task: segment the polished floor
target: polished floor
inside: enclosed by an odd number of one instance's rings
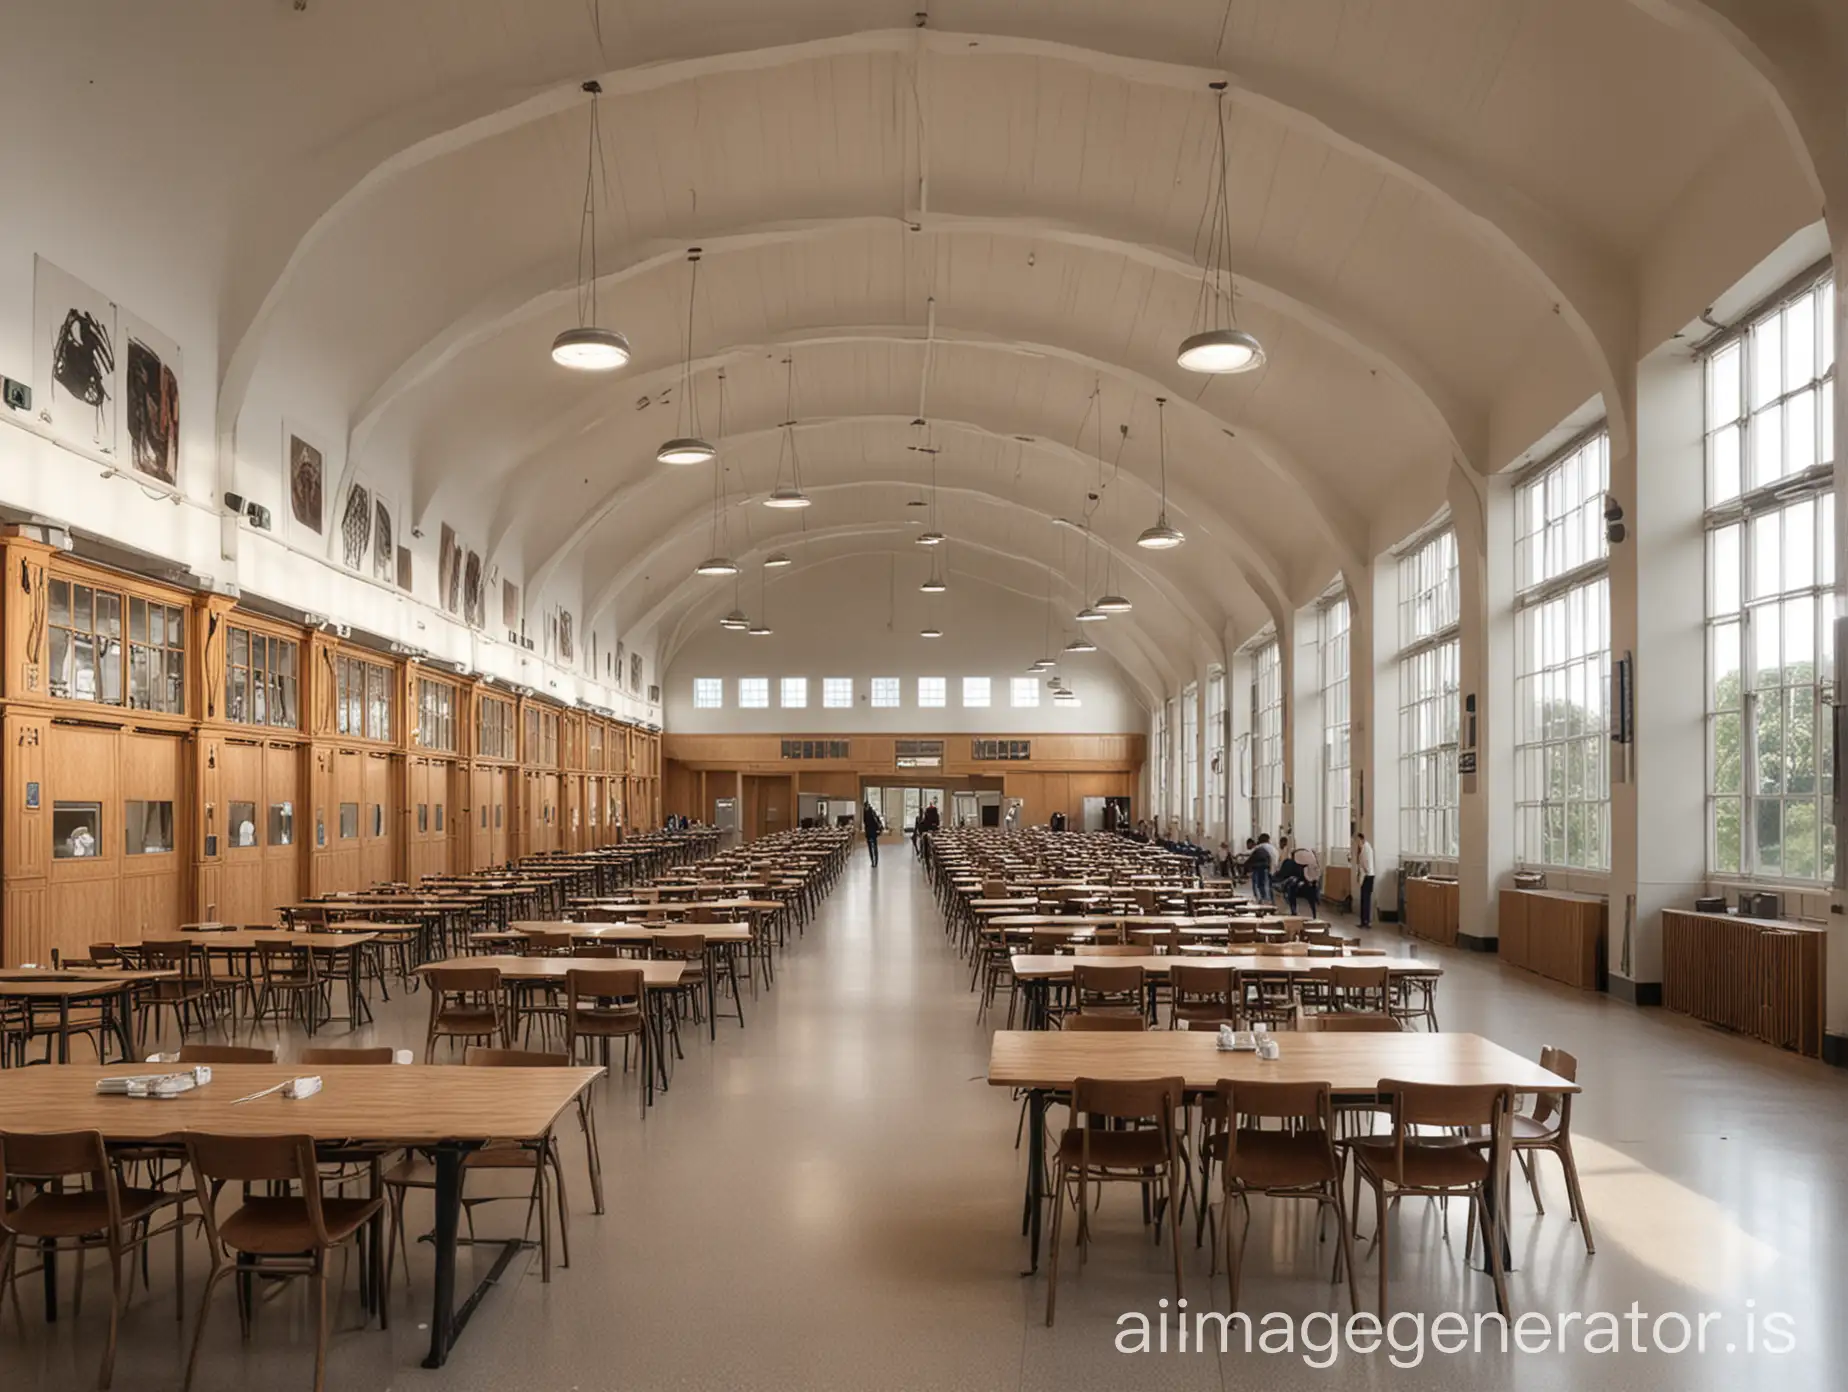
[[[1396,1371],[1382,1353],[1255,1352],[1116,1352],[1120,1314],[1161,1315],[1168,1254],[1147,1244],[1133,1197],[1106,1199],[1088,1268],[1065,1267],[1056,1329],[1043,1327],[1044,1280],[1024,1280],[1020,1214],[1023,1155],[1013,1148],[1017,1105],[983,1083],[988,1037],[921,871],[903,846],[889,847],[877,872],[859,855],[807,933],[781,960],[776,990],[751,1005],[748,1030],[721,1021],[717,1045],[692,1037],[671,1088],[643,1125],[634,1114],[633,1077],[599,1086],[609,1213],[592,1216],[575,1137],[568,1144],[572,1265],[542,1285],[537,1256],[517,1264],[476,1315],[446,1370],[425,1372],[428,1255],[415,1253],[416,1293],[394,1292],[392,1331],[360,1330],[348,1283],[327,1384],[341,1392],[656,1389],[1374,1388],[1388,1384],[1464,1389],[1840,1388],[1848,1356],[1848,1076],[1666,1016],[1545,984],[1486,958],[1419,947],[1448,969],[1439,999],[1446,1029],[1479,1031],[1524,1054],[1558,1043],[1581,1058],[1580,1158],[1599,1251],[1587,1259],[1555,1170],[1545,1169],[1545,1217],[1516,1192],[1512,1294],[1516,1311],[1645,1314],[1621,1327],[1623,1353],[1440,1354],[1427,1347],[1417,1372]],[[199,1389],[307,1388],[311,1354],[303,1295],[291,1287],[261,1309],[253,1341],[241,1344],[228,1302],[214,1313]],[[104,1271],[93,1267],[83,1320],[48,1329],[28,1282],[23,1334],[10,1308],[0,1313],[0,1388],[73,1389],[93,1385]],[[1312,1224],[1260,1200],[1246,1266],[1247,1311],[1340,1309]],[[1395,1301],[1428,1314],[1493,1308],[1486,1277],[1462,1269],[1462,1207],[1446,1241],[1434,1206],[1408,1203],[1396,1226]],[[138,1294],[125,1322],[117,1388],[178,1388],[185,1345],[157,1251],[152,1298]],[[1664,1311],[1709,1321],[1707,1354],[1628,1351]],[[351,1043],[420,1040],[423,996],[394,1001]],[[1189,1303],[1224,1306],[1224,1281],[1208,1286],[1205,1253],[1188,1250]],[[1793,1352],[1763,1352],[1774,1311],[1792,1317]],[[484,1234],[517,1223],[518,1205],[495,1205],[478,1219]],[[1761,1351],[1744,1351],[1747,1317],[1759,1319]],[[194,1298],[204,1260],[190,1262]]]

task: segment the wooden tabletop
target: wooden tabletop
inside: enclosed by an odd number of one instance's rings
[[[0,998],[37,1000],[86,999],[111,994],[143,983],[176,977],[178,973],[173,970],[98,970],[94,969],[28,970],[15,968],[0,971]]]
[[[1277,1033],[1282,1056],[1275,1060],[1259,1060],[1253,1052],[1220,1052],[1213,1031],[1156,1030],[1144,1032],[999,1031],[993,1036],[988,1081],[998,1087],[1069,1088],[1076,1078],[1148,1078],[1180,1076],[1190,1089],[1211,1090],[1220,1078],[1286,1082],[1327,1082],[1339,1093],[1373,1093],[1386,1078],[1418,1083],[1507,1085],[1523,1092],[1579,1092],[1581,1087],[1478,1035],[1451,1033]]]
[[[1298,974],[1325,972],[1332,966],[1384,967],[1393,973],[1440,977],[1443,969],[1432,962],[1411,958],[1370,957],[1363,959],[1328,957],[1253,955],[1201,955],[1197,956],[1143,955],[1098,956],[1079,953],[1068,955],[1014,954],[1011,959],[1014,976],[1023,980],[1068,978],[1077,964],[1103,967],[1140,966],[1148,975],[1165,976],[1175,963],[1210,968],[1232,968],[1240,971]]]
[[[381,935],[375,931],[296,931],[277,928],[257,930],[247,929],[219,931],[201,931],[188,934],[185,940],[187,944],[208,951],[250,951],[264,944],[281,944],[293,947],[302,946],[321,952],[339,951],[377,941]]]
[[[242,1136],[305,1134],[318,1142],[371,1141],[422,1145],[454,1140],[535,1139],[545,1134],[578,1094],[604,1071],[593,1067],[506,1069],[453,1066],[338,1066],[287,1064],[212,1064],[212,1082],[169,1100],[96,1095],[94,1082],[104,1075],[160,1071],[156,1065],[79,1066],[57,1065],[0,1071],[0,1129],[30,1132],[96,1130],[112,1141],[141,1142],[172,1138],[187,1130]],[[318,1073],[324,1090],[299,1102],[273,1095],[237,1106],[236,1100],[294,1077]]]
[[[568,932],[574,940],[646,942],[658,937],[704,936],[708,942],[736,943],[753,941],[753,933],[749,924],[739,922],[684,925],[666,928],[634,923],[602,924],[579,924],[566,921],[520,922],[511,925],[508,934],[475,934],[472,938],[485,939],[508,936],[535,936],[546,933]]]
[[[420,975],[434,968],[493,968],[499,970],[504,981],[562,981],[570,971],[641,970],[648,990],[678,986],[686,969],[682,962],[641,959],[603,959],[576,957],[534,957],[507,955],[482,955],[448,959],[419,966],[415,969]]]

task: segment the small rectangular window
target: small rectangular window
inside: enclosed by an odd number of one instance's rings
[[[444,830],[445,816],[445,804],[438,803],[433,805],[434,815],[434,831],[441,834]]]
[[[947,680],[942,677],[920,677],[917,682],[918,694],[918,705],[922,708],[940,708],[946,705],[946,694]]]
[[[92,858],[102,854],[102,805],[98,802],[59,802],[54,803],[53,820],[54,858]]]
[[[823,707],[829,709],[850,709],[853,704],[853,679],[843,677],[825,677],[823,681]]]
[[[293,841],[293,809],[291,801],[271,804],[269,808],[269,829],[268,843],[272,846],[284,846],[291,845]]]
[[[765,677],[744,677],[738,679],[738,704],[741,709],[767,709],[769,705],[769,679]]]
[[[723,705],[723,680],[719,678],[700,677],[694,679],[694,708],[699,709],[720,709]]]
[[[344,839],[352,839],[358,837],[359,815],[359,806],[357,802],[342,802],[339,806],[339,838]]]
[[[781,678],[780,693],[780,704],[782,708],[791,709],[807,708],[808,700],[808,679],[804,677],[786,677]]]
[[[1010,683],[1010,703],[1013,708],[1036,708],[1040,703],[1040,691],[1038,678],[1031,676],[1014,676]]]
[[[420,834],[425,833],[429,830],[429,806],[425,803],[418,803],[417,808],[417,829]]]
[[[965,708],[988,708],[991,703],[991,680],[987,677],[966,677],[962,678],[962,703]]]
[[[375,838],[383,836],[384,830],[382,804],[371,804],[371,836]]]
[[[875,708],[898,708],[901,702],[900,695],[900,680],[895,677],[874,677],[871,682],[871,705]]]
[[[174,851],[173,803],[169,801],[128,801],[126,805],[125,826],[125,847],[127,855],[162,854]]]
[[[257,846],[257,829],[255,823],[256,804],[251,801],[231,801],[229,805],[228,834],[227,841],[230,848],[248,848]]]

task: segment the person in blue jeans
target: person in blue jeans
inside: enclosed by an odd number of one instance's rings
[[[1272,902],[1272,879],[1276,864],[1276,850],[1268,833],[1261,833],[1251,854],[1249,863],[1253,897],[1262,903]]]

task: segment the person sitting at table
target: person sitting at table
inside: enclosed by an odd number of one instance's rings
[[[1290,853],[1279,879],[1288,900],[1290,914],[1297,915],[1299,897],[1307,899],[1310,917],[1317,917],[1319,909],[1319,885],[1321,870],[1318,857],[1312,849],[1299,845]]]

